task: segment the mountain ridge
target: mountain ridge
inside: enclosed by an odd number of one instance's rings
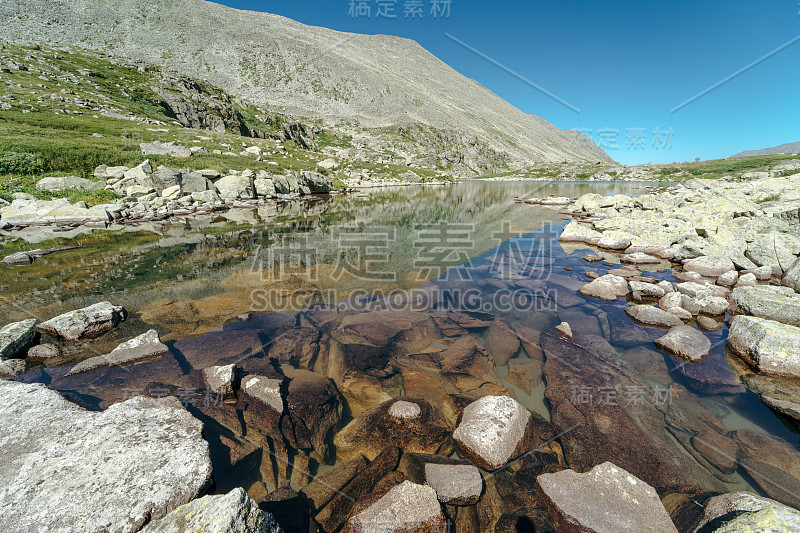
[[[732,156],[734,158],[752,156],[774,155],[783,154],[791,154],[800,153],[800,141],[798,142],[788,143],[773,147],[763,149],[749,150],[738,153]]]
[[[538,116],[522,112],[476,81],[460,74],[411,39],[384,35],[363,35],[310,26],[279,15],[240,10],[201,0],[178,2],[170,0],[5,0],[0,7],[0,21],[10,36],[28,41],[75,45],[149,62],[216,85],[235,97],[294,116],[311,118],[361,128],[388,128],[420,124],[437,129],[458,132],[457,150],[465,153],[465,166],[492,166],[470,158],[472,140],[479,140],[490,151],[495,151],[509,168],[522,168],[540,162],[568,161],[611,162],[611,158],[591,141],[573,130],[562,130]],[[492,169],[472,169],[476,173]]]

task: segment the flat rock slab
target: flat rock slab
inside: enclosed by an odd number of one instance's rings
[[[167,353],[170,349],[160,341],[158,333],[154,330],[149,331],[135,338],[121,344],[109,354],[90,358],[79,363],[73,367],[67,375],[68,376],[90,371],[105,367],[122,366],[153,359]]]
[[[187,412],[175,397],[156,399],[138,397],[112,406],[103,412],[89,412],[42,385],[0,381],[0,479],[4,480],[0,489],[0,531],[12,533],[36,531],[59,532],[87,531],[136,532],[150,519],[159,519],[175,508],[192,500],[202,493],[211,483],[212,469],[207,443],[202,437],[202,423]]]
[[[236,488],[226,495],[208,495],[178,507],[163,518],[150,523],[143,529],[141,533],[178,533],[199,531],[212,533],[283,533],[271,514],[262,511],[251,497],[241,488]]]
[[[655,341],[656,345],[671,354],[692,362],[697,362],[710,353],[711,347],[711,342],[706,335],[694,328],[689,326],[681,325],[670,329],[668,333]]]
[[[68,340],[75,340],[100,336],[115,327],[126,318],[126,310],[120,306],[115,306],[108,302],[101,302],[85,308],[63,314],[38,325],[39,331]]]
[[[570,470],[537,476],[537,487],[551,513],[556,519],[558,531],[575,532],[618,533],[624,531],[660,533],[677,533],[677,529],[672,522],[657,493],[651,486],[611,462],[604,462],[583,475]]]
[[[24,354],[33,343],[36,335],[36,319],[29,319],[24,321],[8,324],[0,330],[0,360],[10,359]]]

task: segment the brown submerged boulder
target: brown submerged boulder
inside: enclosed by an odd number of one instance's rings
[[[557,332],[549,330],[542,333],[541,340],[546,359],[544,369],[546,384],[545,394],[552,408],[552,419],[568,465],[576,471],[583,472],[605,461],[610,461],[651,485],[660,493],[680,492],[687,493],[723,489],[718,481],[690,457],[665,426],[665,415],[687,431],[703,426],[689,408],[697,402],[668,396],[670,390],[665,386],[659,390],[639,378],[630,365],[603,338],[587,335],[578,335],[574,342],[565,342]]]
[[[358,500],[363,496],[372,492],[378,483],[397,467],[401,454],[400,448],[390,447],[382,451],[366,468],[361,471],[340,490],[333,497],[322,509],[315,518],[321,529],[327,533],[333,533],[347,520]]]
[[[301,449],[312,449],[317,459],[322,462],[326,462],[330,455],[329,444],[333,433],[340,423],[343,407],[342,397],[333,381],[318,374],[306,370],[284,367],[283,372],[289,380],[285,398],[286,414],[281,421],[281,431],[291,447]]]
[[[500,366],[506,365],[511,358],[519,351],[521,343],[519,337],[506,320],[498,317],[484,333],[484,345],[493,358],[496,364]]]
[[[452,448],[449,437],[452,429],[447,421],[438,410],[430,405],[427,401],[408,397],[401,397],[384,403],[378,407],[365,412],[351,422],[337,434],[334,440],[337,456],[341,461],[346,462],[362,455],[371,460],[388,446],[397,446],[405,452],[436,454],[437,453],[449,454]]]

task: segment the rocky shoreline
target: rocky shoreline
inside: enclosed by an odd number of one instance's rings
[[[587,194],[568,206],[564,213],[574,217],[559,237],[560,242],[594,247],[603,254],[598,259],[629,264],[610,274],[595,279],[580,289],[581,294],[607,300],[628,297],[635,305],[628,310],[631,317],[640,322],[676,328],[673,339],[681,339],[681,345],[668,350],[693,360],[705,356],[707,339],[687,325],[697,325],[701,330],[712,331],[722,326],[720,319],[724,317],[729,328],[728,349],[751,369],[741,377],[746,384],[752,381],[750,374],[757,373],[763,389],[764,376],[799,378],[800,374],[800,194],[800,173],[789,177],[771,178],[736,184],[714,181],[692,181],[663,192],[636,197]],[[773,406],[775,399],[785,402],[779,410],[782,415],[800,413],[800,397],[792,388],[778,387],[763,400]],[[657,282],[637,270],[636,264],[669,264],[676,272],[677,283]]]
[[[319,173],[307,171],[282,174],[270,174],[262,170],[229,171],[226,176],[215,170],[174,169],[162,166],[154,170],[147,159],[134,168],[98,166],[94,173],[99,182],[76,177],[44,178],[37,183],[37,188],[50,191],[108,189],[123,197],[114,203],[100,204],[89,207],[83,202],[72,204],[67,199],[39,200],[30,194],[14,193],[11,205],[0,205],[0,230],[12,231],[24,227],[50,225],[74,227],[81,226],[106,228],[113,224],[132,224],[166,219],[175,216],[199,215],[239,207],[256,207],[272,200],[292,200],[319,194],[337,194],[331,180]]]

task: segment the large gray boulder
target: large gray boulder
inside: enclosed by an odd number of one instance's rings
[[[787,287],[759,286],[757,287],[745,287],[735,288],[732,292],[732,298],[740,313],[776,321],[795,326],[800,326],[800,297]]]
[[[151,329],[145,333],[121,344],[109,354],[90,358],[79,363],[72,368],[67,375],[73,375],[105,367],[129,365],[136,362],[149,360],[161,356],[169,351],[168,347],[161,342],[157,331]]]
[[[322,194],[330,192],[333,188],[332,182],[322,174],[315,172],[307,171],[303,171],[300,176],[299,185],[302,187],[306,187],[311,193]]]
[[[728,344],[733,352],[754,367],[764,373],[796,376],[800,376],[800,328],[787,325],[761,318],[741,315],[733,318],[730,325]]]
[[[220,197],[224,199],[251,199],[255,197],[255,189],[252,177],[247,177],[240,175],[229,175],[218,180],[214,184]]]
[[[770,499],[747,492],[724,493],[709,499],[705,505],[704,514],[694,532],[709,531],[716,533],[758,533],[788,531],[800,531],[800,512],[792,508]]]
[[[252,498],[241,488],[236,488],[227,494],[221,495],[208,495],[180,506],[162,518],[152,522],[142,529],[141,533],[180,533],[189,532],[218,533],[278,533],[283,531],[271,515],[261,510]]]
[[[36,319],[28,319],[23,321],[9,324],[0,329],[0,360],[14,358],[23,355],[33,343],[36,335]]]
[[[127,318],[127,314],[124,308],[120,306],[115,306],[108,302],[101,302],[85,308],[63,314],[40,324],[37,329],[42,332],[69,340],[75,340],[96,337],[112,329]]]
[[[207,443],[202,436],[202,423],[187,412],[176,397],[154,399],[139,397],[113,405],[103,412],[90,412],[70,402],[44,385],[0,381],[0,480],[0,530],[8,533],[93,531],[136,532],[150,519],[159,519],[175,508],[198,497],[211,484],[212,470]]]
[[[569,470],[537,476],[537,488],[556,523],[557,531],[580,531],[602,533],[617,533],[625,531],[660,533],[677,533],[677,529],[671,520],[656,491],[649,485],[613,463],[605,462],[582,474]]]
[[[36,185],[36,189],[47,191],[76,190],[79,191],[89,191],[102,189],[104,184],[75,176],[69,176],[65,177],[46,177],[38,181]]]

